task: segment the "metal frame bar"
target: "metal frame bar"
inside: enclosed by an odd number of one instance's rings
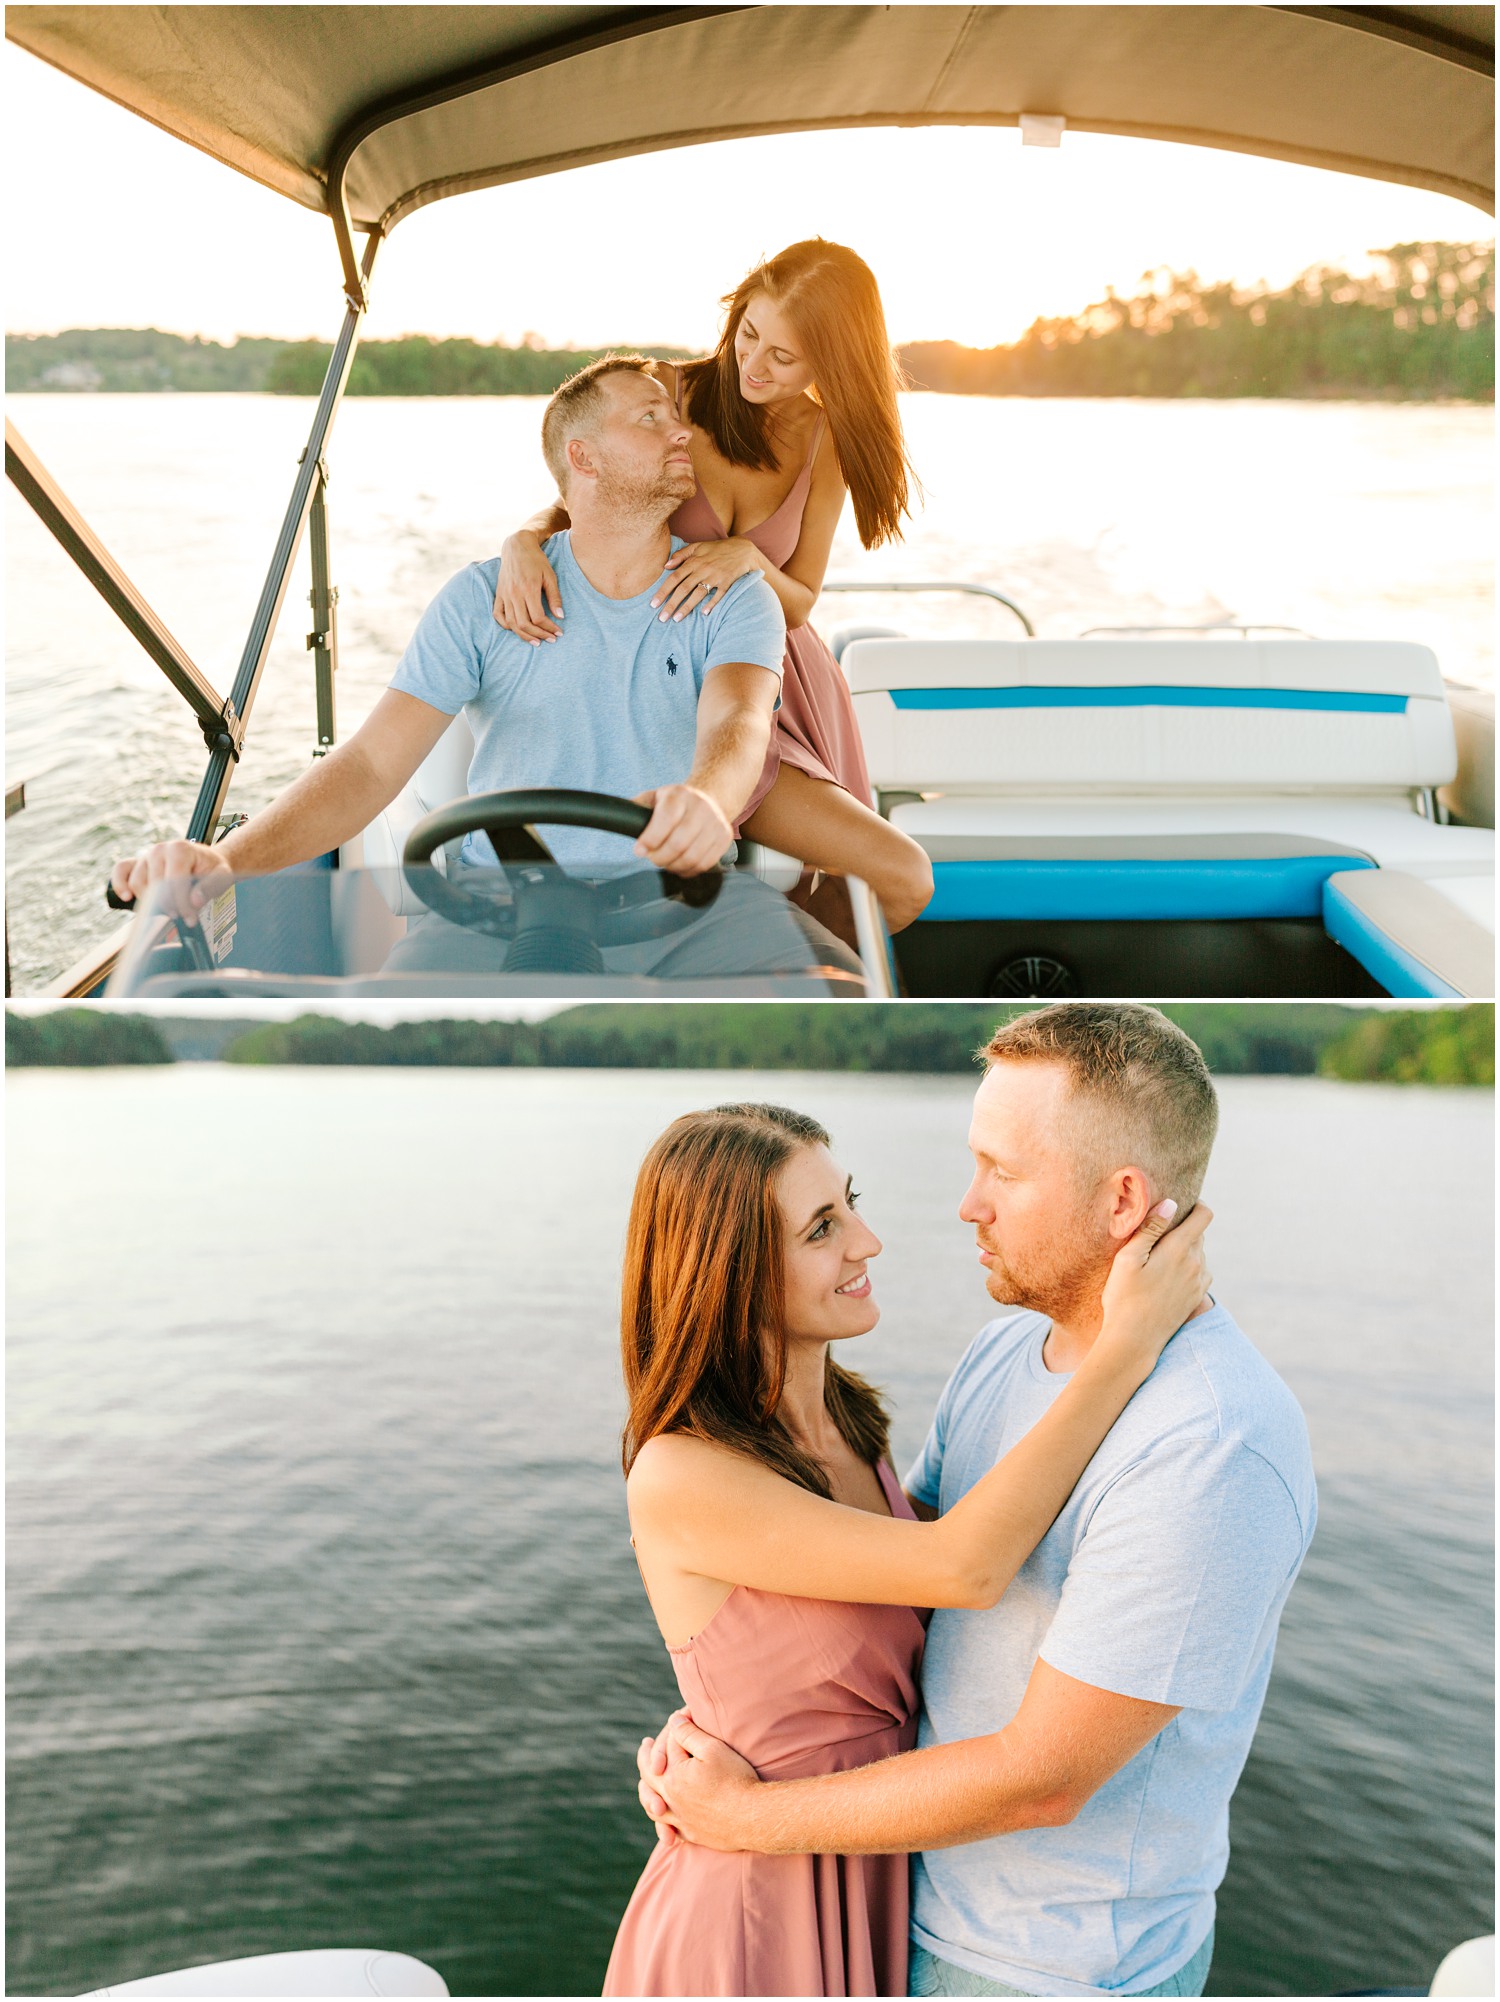
[[[62,548],[191,707],[211,744],[220,733],[228,732],[238,753],[239,733],[227,716],[226,704],[74,506],[9,420],[5,424],[6,475]]]
[[[863,593],[867,594],[944,592],[978,595],[999,603],[1015,615],[1029,637],[1035,637],[1035,630],[1027,614],[1013,601],[992,587],[962,580],[891,580],[832,579],[824,581],[820,592]]]
[[[381,237],[372,232],[361,265],[361,298],[348,300],[344,322],[332,352],[299,469],[230,694],[229,706],[242,734],[255,698],[295,559],[313,504],[324,480],[323,452],[346,386],[358,342],[367,284]],[[213,748],[187,830],[188,840],[211,841],[239,751],[223,743]]]
[[[26,809],[25,781],[20,781],[13,785],[7,785],[5,793],[5,821]],[[10,998],[12,990],[11,969],[8,936],[8,910],[7,906],[4,923],[4,993],[6,998]]]
[[[1141,625],[1093,626],[1084,630],[1078,637],[1085,639],[1096,637],[1148,637],[1152,635],[1170,635],[1232,633],[1245,640],[1255,633],[1278,633],[1304,639],[1312,638],[1304,629],[1283,624],[1222,620],[1198,624],[1164,623]]]
[[[193,709],[211,753],[187,830],[187,839],[211,840],[240,751],[303,533],[311,515],[314,630],[307,639],[315,654],[318,755],[333,745],[336,725],[333,679],[337,663],[335,611],[337,596],[329,581],[324,449],[345,390],[357,346],[370,276],[381,236],[371,233],[360,267],[360,298],[351,298],[325,374],[309,436],[229,696],[220,696],[8,420],[5,427],[6,473],[19,492],[124,625]]]
[[[324,756],[336,740],[336,675],[338,663],[337,616],[338,589],[330,582],[327,499],[328,474],[326,464],[321,460],[308,522],[312,580],[309,598],[313,614],[313,629],[307,636],[307,646],[314,654],[317,743],[314,756]]]
[[[303,533],[311,516],[314,628],[307,645],[315,651],[318,756],[330,748],[335,736],[334,676],[338,662],[334,606],[338,595],[329,580],[325,447],[350,375],[366,301],[368,281],[382,235],[371,231],[360,267],[359,298],[351,298],[325,376],[299,469],[228,699],[221,697],[121,568],[10,422],[5,427],[6,473],[28,504],[194,711],[211,754],[186,833],[189,839],[211,841],[238,757]],[[130,929],[128,925],[73,966],[48,991],[70,995],[94,993],[111,972]],[[7,791],[7,819],[24,805],[24,788]],[[10,991],[7,935],[6,992]]]
[[[844,880],[852,911],[859,956],[866,972],[866,999],[887,1000],[895,998],[896,990],[892,974],[891,948],[880,908],[869,885],[861,878],[846,876]]]

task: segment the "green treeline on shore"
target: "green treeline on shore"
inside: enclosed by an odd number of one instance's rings
[[[327,343],[241,338],[229,345],[155,330],[75,329],[54,336],[6,335],[6,383],[9,391],[109,392],[232,391],[316,396],[332,351]],[[411,335],[396,340],[364,342],[357,350],[346,394],[357,396],[428,396],[549,395],[568,377],[608,349],[549,350],[529,343],[517,347]],[[661,344],[649,351],[664,359],[684,359],[687,351]]]
[[[171,1063],[175,1056],[154,1020],[101,1009],[63,1008],[37,1015],[25,1015],[6,1009],[6,1063],[8,1067],[43,1066],[88,1068]]]
[[[1127,300],[1111,291],[1076,316],[1037,320],[1018,342],[981,350],[946,341],[911,343],[899,351],[913,388],[960,394],[1091,397],[1324,397],[1486,401],[1494,398],[1495,250],[1491,243],[1406,243],[1380,250],[1378,271],[1360,279],[1328,266],[1311,267],[1284,289],[1244,288],[1166,271],[1144,274],[1137,295]],[[6,335],[6,376],[10,391],[247,391],[316,395],[331,351],[327,343],[243,338],[229,345],[150,330],[93,329],[44,336]],[[366,341],[357,351],[347,391],[352,396],[546,395],[604,349],[545,349],[531,336],[518,347],[412,335],[394,341]],[[649,351],[676,360],[684,350],[654,345]]]
[[[231,345],[149,329],[70,329],[54,335],[7,334],[5,338],[7,392],[239,392],[265,389],[271,365],[289,344],[281,340],[241,336]]]
[[[1377,274],[1357,279],[1330,267],[1311,267],[1283,291],[1205,283],[1194,274],[1145,273],[1146,289],[1127,301],[1110,292],[1079,316],[1039,321],[1013,346],[978,351],[940,342],[909,347],[902,354],[916,387],[991,395],[1246,397],[1387,397],[1406,400],[1493,400],[1495,360],[1495,256],[1493,244],[1410,243],[1371,253],[1383,261]]]
[[[305,1015],[289,1022],[227,1023],[213,1054],[229,1063],[275,1065],[740,1069],[971,1074],[976,1051],[1000,1022],[1022,1008],[986,1003],[905,1003],[895,1006],[706,1003],[579,1006],[537,1021],[415,1020],[384,1027],[325,1015]],[[1179,1004],[1164,1010],[1196,1039],[1216,1074],[1318,1075],[1352,1081],[1493,1086],[1495,1012],[1491,1004],[1420,1010],[1359,1008],[1317,1004]],[[190,1018],[128,1016],[98,1009],[61,1009],[41,1014],[7,1013],[6,1057],[10,1065],[74,1066],[173,1062],[178,1053],[204,1055],[202,1025]]]
[[[610,351],[606,348],[553,350],[528,346],[483,345],[466,339],[437,339],[413,335],[394,341],[366,343],[355,353],[347,394],[358,396],[476,396],[509,395],[548,396],[575,372]],[[332,351],[327,344],[308,342],[286,346],[272,364],[264,388],[275,394],[317,395]],[[687,350],[655,345],[648,351],[662,359],[687,359]]]

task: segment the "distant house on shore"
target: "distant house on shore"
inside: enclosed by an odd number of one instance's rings
[[[63,361],[48,367],[39,377],[39,386],[62,391],[97,391],[102,387],[103,379],[102,373],[90,363],[79,361]]]

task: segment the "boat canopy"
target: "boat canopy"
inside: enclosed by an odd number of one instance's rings
[[[703,8],[556,5],[10,6],[6,35],[49,63],[245,174],[334,219],[353,280],[352,230],[385,233],[406,214],[446,196],[629,155],[746,135],[859,126],[1017,124],[1023,113],[1065,118],[1067,128],[1230,149],[1440,191],[1492,210],[1494,8],[1462,5],[1307,7],[1251,5],[774,5]]]

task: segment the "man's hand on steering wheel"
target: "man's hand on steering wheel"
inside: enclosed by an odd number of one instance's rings
[[[687,876],[702,874],[719,863],[734,839],[732,827],[720,806],[707,793],[689,784],[675,783],[635,795],[637,804],[653,808],[651,818],[635,845],[635,852],[658,868]]]
[[[227,888],[233,879],[223,849],[185,839],[154,843],[135,856],[115,862],[106,888],[114,908],[127,909],[137,900],[145,900],[160,883],[166,887],[153,901],[155,910],[197,924],[202,910]]]

